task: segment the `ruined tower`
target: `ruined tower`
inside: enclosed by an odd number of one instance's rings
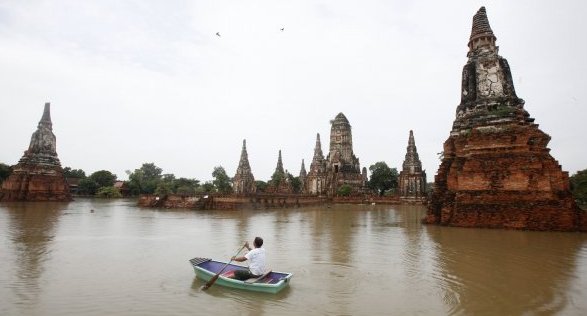
[[[326,163],[321,147],[320,134],[318,133],[316,137],[316,141],[315,145],[313,158],[310,166],[310,170],[306,178],[305,193],[312,194],[321,194],[325,193],[326,189]]]
[[[305,193],[306,189],[305,190],[305,185],[307,177],[307,173],[304,162],[304,159],[302,159],[302,162],[300,171],[299,176],[300,184],[300,188],[299,192],[301,193]]]
[[[248,194],[256,192],[256,187],[255,180],[250,167],[246,145],[246,140],[243,140],[243,144],[240,158],[238,167],[235,175],[233,179],[233,189],[236,194]]]
[[[282,161],[282,157],[281,150],[279,150],[277,165],[266,190],[266,192],[271,193],[281,193],[288,194],[293,193],[293,188],[291,183],[288,178],[288,173],[284,169]]]
[[[343,113],[339,113],[331,122],[330,149],[327,158],[327,176],[326,183],[328,187],[328,193],[334,195],[341,186],[346,184],[351,187],[353,192],[361,192],[363,188],[363,178],[361,171],[359,160],[353,153],[352,135],[351,126],[348,120]]]
[[[426,196],[426,174],[424,170],[422,170],[422,165],[418,155],[412,130],[410,130],[407,150],[399,177],[399,187],[400,199],[408,201],[423,201]]]
[[[495,37],[487,19],[486,11],[483,6],[474,16],[472,30],[468,45],[468,63],[463,67],[461,99],[449,138],[445,141],[442,161],[435,179],[434,189],[425,221],[427,223],[453,226],[568,231],[585,229],[584,213],[577,208],[570,193],[568,174],[549,153],[547,146],[550,136],[541,131],[524,108],[524,101],[516,96],[509,65],[505,59],[499,55]]]
[[[50,103],[45,103],[43,114],[36,131],[32,135],[29,147],[17,164],[13,168],[12,174],[2,184],[2,188],[0,192],[0,201],[68,201],[72,200],[68,185],[63,172],[56,150],[56,138],[52,131],[52,123],[50,113]]]

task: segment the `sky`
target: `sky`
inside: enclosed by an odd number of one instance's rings
[[[117,0],[75,1],[0,1],[0,162],[12,165],[19,161],[42,115],[44,103],[49,101],[61,166],[84,170],[88,175],[97,170],[109,170],[122,179],[145,163],[154,163],[166,173],[208,181],[215,166],[223,166],[230,177],[235,174],[245,138],[252,172],[257,180],[268,180],[276,167],[278,151],[282,150],[284,168],[298,176],[302,159],[309,170],[316,137],[320,132],[323,152],[328,152],[330,121],[342,111],[352,125],[353,151],[365,168],[381,160],[400,170],[406,153],[409,131],[413,130],[420,159],[431,183],[440,163],[437,155],[448,137],[460,99],[461,71],[465,63],[473,14],[484,5],[502,55],[510,64],[517,95],[526,101],[525,108],[552,140],[549,145],[552,156],[571,174],[587,168],[587,108],[587,33],[587,1],[494,0],[397,1],[295,0],[123,1]]]

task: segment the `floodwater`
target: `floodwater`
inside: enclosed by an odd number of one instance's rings
[[[103,200],[81,199],[70,203],[20,203],[0,204],[0,315],[448,315],[587,315],[587,233],[554,233],[454,228],[420,225],[425,210],[423,206],[337,205],[327,207],[234,211],[198,211],[137,208],[134,200]],[[204,283],[197,279],[188,260],[194,257],[206,257],[228,261],[246,240],[250,241],[256,236],[264,237],[270,268],[294,273],[289,287],[277,294],[260,294],[214,286],[205,292],[200,289]]]

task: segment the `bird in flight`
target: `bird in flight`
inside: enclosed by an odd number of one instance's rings
[[[219,37],[221,37],[220,33],[218,32],[215,34]]]
[[[284,30],[284,28],[279,29],[283,32]]]

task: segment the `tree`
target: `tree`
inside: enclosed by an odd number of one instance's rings
[[[287,175],[288,179],[292,186],[294,193],[300,193],[302,184],[300,179],[299,177],[295,177],[291,174],[288,171]]]
[[[78,190],[79,194],[84,195],[95,195],[99,187],[98,185],[93,179],[89,178],[84,178],[79,181],[78,186]]]
[[[85,172],[81,169],[73,169],[69,167],[64,167],[63,170],[64,176],[67,178],[76,178],[81,179],[86,178],[86,176]]]
[[[368,183],[369,188],[377,191],[379,196],[383,195],[385,191],[397,188],[398,182],[398,173],[396,168],[389,168],[385,162],[381,161],[374,164],[369,167],[371,173],[371,177]]]
[[[268,183],[260,180],[256,180],[255,183],[255,187],[256,185],[257,192],[265,192],[266,189],[268,185]]]
[[[3,163],[0,163],[0,184],[7,178],[9,177],[12,171],[12,167]]]
[[[158,184],[161,179],[162,169],[158,167],[153,163],[144,163],[139,169],[135,169],[134,172],[126,171],[129,177],[129,188],[130,192],[134,195],[143,194],[153,194],[157,188]]]
[[[215,187],[213,183],[209,181],[206,181],[203,185],[198,188],[197,192],[204,193],[210,193],[215,192]]]
[[[113,185],[117,178],[117,176],[109,171],[105,170],[101,170],[93,173],[88,177],[93,180],[96,183],[98,188],[104,187],[108,187],[113,186]]]
[[[171,184],[172,183],[168,182],[161,181],[157,186],[154,192],[155,195],[161,196],[165,196],[170,194],[173,193],[172,190]]]
[[[199,183],[200,181],[196,179],[180,178],[179,179],[175,179],[172,183],[172,188],[173,192],[179,195],[184,196],[189,196],[194,195],[196,191],[199,187],[200,185]]]
[[[109,186],[105,187],[102,187],[98,189],[96,193],[96,197],[105,198],[118,198],[122,197],[122,195],[119,190],[119,189],[113,186]]]
[[[218,166],[214,168],[212,175],[214,178],[213,183],[216,188],[219,192],[225,194],[230,193],[232,192],[231,179],[226,173],[225,169],[221,166]]]
[[[578,204],[587,204],[587,169],[580,171],[570,177],[571,191],[574,197]]]
[[[341,196],[348,196],[350,195],[352,191],[352,187],[351,186],[347,184],[343,184],[337,191],[337,194]]]

